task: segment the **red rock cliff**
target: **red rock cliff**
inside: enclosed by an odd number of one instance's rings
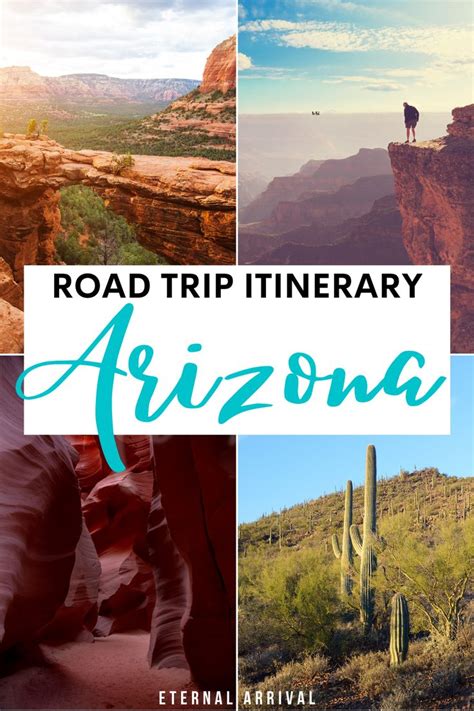
[[[234,35],[220,43],[212,52],[207,60],[201,85],[199,90],[201,94],[209,93],[213,91],[220,91],[224,94],[231,89],[234,89],[236,85],[236,37]]]
[[[474,105],[453,109],[453,122],[448,127],[448,136],[415,144],[392,143],[388,146],[395,180],[395,188],[403,223],[403,240],[411,261],[415,264],[451,264],[452,298],[452,352],[474,352],[474,224],[473,215],[474,193]]]

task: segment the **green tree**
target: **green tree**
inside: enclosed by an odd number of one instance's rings
[[[46,135],[48,130],[49,121],[47,119],[43,119],[40,124],[40,126],[39,131],[40,135]]]
[[[285,552],[268,561],[261,572],[257,595],[264,604],[267,620],[276,625],[281,636],[297,651],[313,652],[326,647],[332,638],[340,609],[340,603],[337,596],[338,582],[334,566],[328,566],[325,558],[313,549]]]
[[[123,217],[116,214],[109,208],[107,203],[90,188],[83,186],[72,186],[61,191],[61,233],[56,241],[58,260],[70,264],[156,264],[163,261],[137,243],[134,230]]]
[[[472,518],[462,522],[447,522],[439,526],[429,535],[409,530],[410,518],[402,514],[386,524],[383,536],[385,545],[381,555],[383,575],[378,577],[378,588],[388,588],[404,594],[418,612],[418,627],[452,640],[456,639],[462,617],[472,586],[474,570],[474,522]]]

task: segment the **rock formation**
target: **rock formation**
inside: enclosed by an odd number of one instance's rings
[[[15,395],[14,384],[22,368],[22,358],[1,358],[0,363],[0,518],[0,651],[37,639],[42,628],[51,621],[66,599],[75,562],[76,550],[82,531],[81,499],[74,469],[76,457],[74,451],[63,438],[50,436],[28,436],[23,434],[23,402]]]
[[[59,642],[79,640],[92,640],[98,617],[98,604],[99,584],[101,576],[101,565],[93,541],[83,519],[81,535],[76,548],[74,567],[72,571],[67,595],[63,605],[58,609],[52,621],[47,624],[41,631],[39,635],[42,641]]]
[[[205,68],[202,82],[199,88],[200,94],[207,94],[217,90],[223,94],[227,93],[231,89],[235,89],[236,83],[236,39],[235,35],[228,38],[215,47],[207,60]]]
[[[33,263],[49,264],[54,262],[54,240],[60,226],[60,215],[58,207],[59,189],[67,185],[82,184],[90,186],[110,202],[111,207],[136,226],[138,239],[147,249],[163,256],[170,263],[206,264],[233,263],[235,246],[235,165],[228,162],[211,161],[199,158],[172,158],[159,156],[136,156],[134,165],[119,175],[113,173],[112,154],[92,151],[71,151],[50,140],[28,140],[20,136],[8,136],[0,141],[0,255],[10,266],[17,282],[22,283],[22,266]]]
[[[453,122],[448,127],[448,136],[429,141],[412,144],[393,143],[388,146],[395,180],[396,193],[403,222],[403,241],[413,264],[451,264],[452,302],[452,352],[474,352],[474,234],[473,207],[474,201],[474,105],[453,109]]]
[[[4,259],[0,257],[0,298],[17,308],[21,309],[23,304],[23,297],[22,290],[19,284],[14,280],[13,273],[11,268]]]
[[[102,455],[99,443],[98,437],[90,435],[70,435],[66,438],[73,446],[79,456],[79,460],[76,466],[76,472],[83,497],[84,499],[97,483],[106,477],[111,471]]]
[[[233,688],[235,664],[235,481],[234,446],[232,438],[221,436],[183,436],[179,437],[154,437],[154,452],[157,469],[148,537],[151,563],[154,567],[157,584],[157,602],[153,620],[150,653],[151,663],[163,666],[182,665],[182,649],[195,679],[203,688]]]
[[[0,298],[0,354],[22,353],[24,344],[23,333],[23,312],[13,306],[7,301]]]
[[[102,636],[134,629],[149,629],[152,610],[155,603],[155,594],[152,571],[148,561],[146,538],[153,482],[153,476],[150,440],[146,437],[129,437],[122,439],[122,457],[128,469],[122,473],[109,473],[94,486],[83,502],[84,517],[101,562],[102,571],[98,595],[98,618],[95,631],[96,635]],[[99,470],[105,471],[107,467],[102,465]]]

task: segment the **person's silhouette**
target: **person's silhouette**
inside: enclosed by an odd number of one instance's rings
[[[415,106],[411,106],[406,102],[403,103],[404,109],[404,116],[406,131],[406,139],[405,143],[409,143],[410,137],[410,128],[414,137],[412,142],[416,142],[416,138],[415,129],[419,119],[419,113]]]

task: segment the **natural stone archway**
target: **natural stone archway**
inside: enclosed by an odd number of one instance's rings
[[[0,254],[11,267],[16,281],[22,282],[24,264],[54,264],[55,247],[54,241],[60,227],[59,191],[62,187],[79,184],[90,186],[109,202],[111,208],[136,227],[138,241],[149,250],[176,264],[230,264],[235,262],[235,165],[229,162],[195,158],[176,158],[157,156],[134,156],[134,166],[117,175],[113,174],[113,154],[103,152],[70,150],[51,140],[32,140],[7,134],[0,142]]]

